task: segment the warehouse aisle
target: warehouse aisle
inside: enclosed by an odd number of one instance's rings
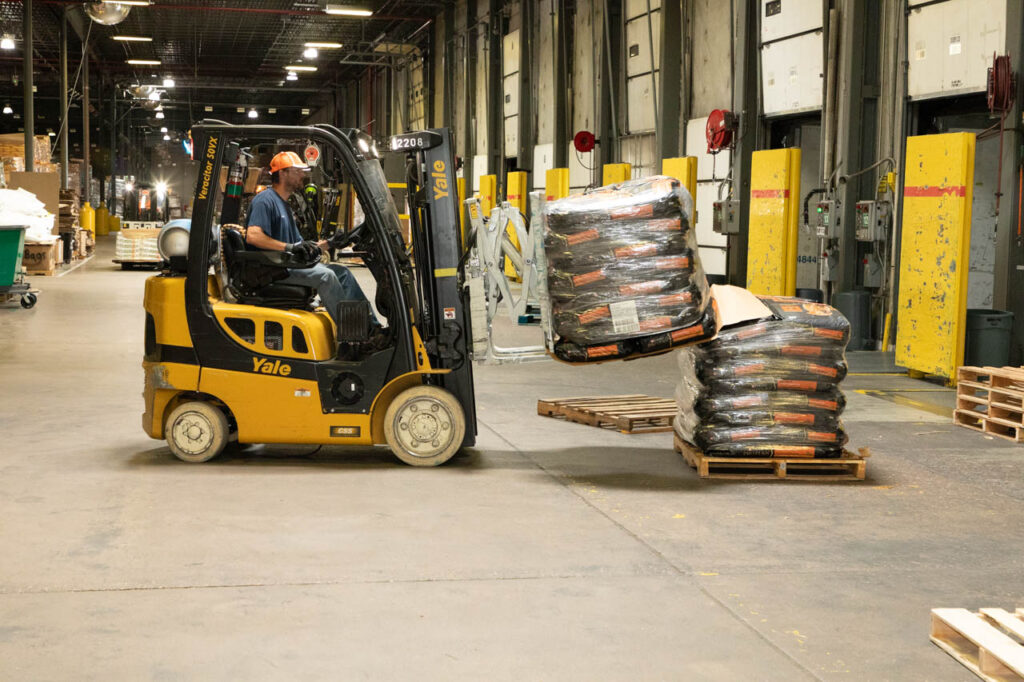
[[[0,308],[0,434],[0,545],[11,550],[0,555],[0,678],[425,679],[533,680],[963,679],[964,669],[928,641],[928,609],[938,606],[1019,604],[1024,588],[1024,499],[1024,450],[953,426],[948,417],[882,396],[929,387],[904,377],[852,376],[845,384],[852,445],[872,448],[867,482],[852,485],[703,482],[672,452],[669,434],[623,435],[536,416],[537,398],[624,393],[673,394],[673,357],[578,368],[553,363],[476,369],[481,434],[477,448],[438,470],[401,467],[386,449],[267,447],[197,466],[183,464],[141,431],[142,272],[120,272],[109,260],[114,240],[107,238],[93,261],[65,277],[35,280],[43,291],[36,309]],[[390,657],[378,656],[382,641],[394,648]]]

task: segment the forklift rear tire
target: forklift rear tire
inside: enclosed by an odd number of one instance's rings
[[[166,437],[168,445],[174,455],[183,461],[191,463],[200,463],[208,461],[220,453],[227,444],[229,436],[229,427],[226,415],[218,408],[208,403],[200,401],[190,401],[180,405],[172,411],[167,420]]]
[[[386,441],[396,456],[406,464],[424,467],[440,465],[447,461],[459,450],[465,436],[466,420],[462,407],[451,393],[437,386],[423,385],[407,389],[399,394],[391,403],[386,411],[384,425]]]

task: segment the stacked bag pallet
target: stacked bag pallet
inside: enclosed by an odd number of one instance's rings
[[[553,324],[558,337],[553,350],[557,358],[572,363],[612,360],[667,351],[672,347],[708,338],[715,334],[716,320],[706,278],[699,259],[693,225],[693,200],[677,180],[666,176],[656,176],[612,185],[547,203],[544,211],[545,233],[544,241]]]
[[[774,315],[770,318],[725,329],[711,342],[681,349],[678,356],[681,379],[675,394],[678,410],[674,424],[676,435],[711,457],[764,457],[841,458],[847,437],[839,420],[846,401],[838,386],[848,372],[844,353],[851,331],[847,318],[830,306],[786,297],[760,297]]]

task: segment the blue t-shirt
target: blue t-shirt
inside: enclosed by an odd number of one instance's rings
[[[274,239],[288,244],[304,241],[297,228],[289,204],[283,199],[272,188],[268,188],[256,195],[250,203],[247,226],[259,226],[265,234]]]

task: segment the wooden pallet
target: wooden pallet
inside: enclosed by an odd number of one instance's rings
[[[967,367],[958,368],[957,395],[957,405],[953,413],[954,424],[1018,443],[1024,443],[1024,368],[1008,367]]]
[[[572,422],[605,428],[613,428],[623,433],[641,433],[664,432],[672,430],[672,422],[677,411],[675,400],[637,394],[600,397],[584,397],[549,399],[538,400],[538,415],[565,419]]]
[[[931,610],[931,641],[937,645],[981,678],[993,682],[1024,681],[1024,647],[1021,643],[1024,638],[1024,609],[1018,608],[1014,614],[1000,608],[982,608],[977,614],[961,608],[937,608]]]
[[[844,450],[843,457],[830,459],[794,458],[744,458],[708,456],[674,434],[674,450],[681,454],[689,465],[696,469],[700,478],[758,480],[790,479],[803,481],[812,480],[819,481],[823,480],[838,481],[864,480],[866,473],[866,460],[870,453],[864,448],[857,454]]]

